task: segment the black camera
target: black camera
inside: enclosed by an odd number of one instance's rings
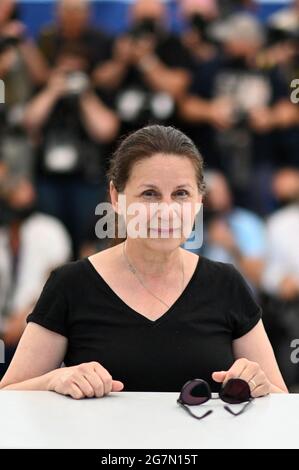
[[[0,35],[0,53],[2,53],[6,51],[8,49],[12,47],[16,47],[21,42],[21,38],[15,37],[3,36],[1,37]]]
[[[208,22],[203,16],[198,13],[195,13],[190,16],[189,22],[192,29],[196,31],[200,35],[203,40],[208,40],[209,38],[208,31],[208,27],[209,23]]]
[[[158,26],[155,20],[151,18],[143,18],[145,19],[139,21],[135,23],[129,32],[130,36],[135,39],[139,39],[145,36],[152,35],[156,35],[158,32]]]

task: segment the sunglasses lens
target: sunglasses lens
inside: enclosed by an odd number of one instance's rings
[[[235,378],[237,379],[232,379],[228,380],[224,387],[220,390],[219,395],[222,400],[228,403],[233,404],[241,403],[247,401],[249,401],[251,396],[250,392],[250,388],[247,382],[242,379]]]
[[[206,382],[200,379],[195,379],[185,384],[181,392],[180,399],[182,402],[188,405],[199,405],[209,400],[211,396],[210,388]]]

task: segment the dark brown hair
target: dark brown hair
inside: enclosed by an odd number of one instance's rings
[[[151,125],[142,128],[130,134],[123,139],[114,153],[110,162],[110,166],[107,173],[108,183],[112,181],[116,189],[119,193],[123,192],[132,171],[134,164],[139,161],[157,154],[171,155],[177,155],[186,157],[193,163],[196,174],[197,183],[200,193],[204,194],[205,190],[205,186],[203,172],[203,158],[192,140],[181,131],[171,126]],[[125,240],[116,237],[111,244],[113,246]]]

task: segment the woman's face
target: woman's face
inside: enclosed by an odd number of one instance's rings
[[[172,250],[184,243],[191,233],[196,213],[200,207],[202,197],[198,189],[195,169],[192,162],[186,156],[154,154],[153,156],[140,161],[133,166],[132,171],[123,193],[119,194],[111,184],[111,198],[113,205],[117,200],[119,210],[122,214],[126,214],[126,222],[128,238],[136,238],[136,233],[139,233],[138,240],[154,249]]]

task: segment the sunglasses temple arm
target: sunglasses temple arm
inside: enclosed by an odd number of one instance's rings
[[[207,416],[213,412],[213,410],[208,410],[207,412],[200,416],[195,415],[190,409],[190,408],[183,403],[179,401],[176,402],[181,405],[190,415],[199,420],[202,419]]]
[[[235,416],[237,416],[244,412],[248,405],[252,403],[252,400],[249,400],[243,407],[240,411],[236,412],[234,411],[226,405],[224,407],[228,412]]]

